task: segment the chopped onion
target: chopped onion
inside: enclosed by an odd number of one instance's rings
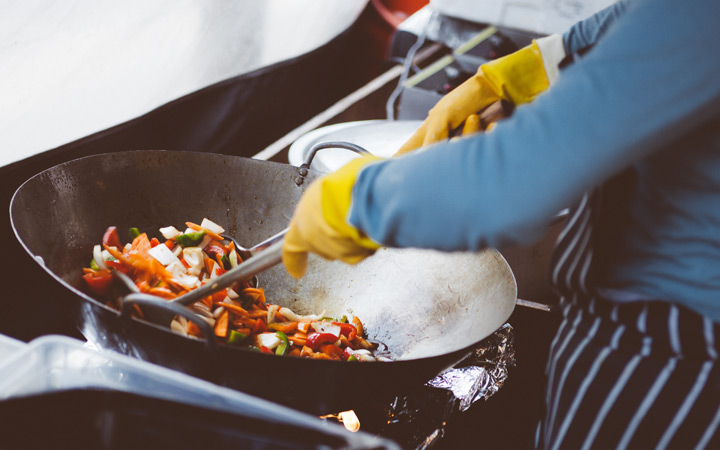
[[[373,356],[360,353],[359,354],[357,350],[353,352],[353,354],[359,361],[364,362],[372,362],[377,360],[373,357]]]
[[[274,322],[276,314],[280,307],[277,305],[272,304],[268,306],[267,315],[267,323],[269,324]]]
[[[209,230],[217,234],[221,234],[225,231],[222,227],[217,224],[206,218],[203,218],[202,222],[201,222],[200,226]]]
[[[200,270],[204,269],[204,254],[202,249],[198,247],[187,247],[183,249],[183,258],[188,265],[193,268]]]
[[[206,234],[203,238],[203,240],[196,246],[201,249],[205,249],[213,239],[212,237],[211,237]]]
[[[313,322],[312,325],[316,332],[323,333],[328,333],[333,335],[339,338],[340,334],[341,334],[341,330],[340,326],[333,324],[329,322]]]
[[[172,263],[165,268],[174,276],[181,276],[187,274],[187,270],[183,264],[178,260],[178,261]]]
[[[209,308],[205,304],[201,302],[196,302],[192,307],[193,311],[197,314],[202,315],[206,317],[212,317],[212,313]]]
[[[164,227],[159,229],[160,233],[162,234],[165,239],[170,239],[177,236],[181,234],[179,230],[178,230],[173,226],[167,226],[169,227]]]
[[[289,308],[285,307],[281,307],[278,312],[289,320],[294,321],[308,320],[311,321],[315,320],[319,320],[324,316],[325,312],[319,315],[301,315],[297,314]]]
[[[107,267],[104,261],[104,259],[102,255],[102,247],[99,245],[95,245],[93,248],[93,257],[95,261],[99,268],[103,270],[107,269]]]
[[[280,338],[278,338],[275,332],[268,332],[264,333],[260,333],[255,336],[255,342],[257,347],[266,347],[271,350],[278,346],[281,342]]]
[[[311,325],[310,322],[303,321],[299,321],[298,323],[297,330],[303,333],[308,333],[310,325]]]
[[[170,250],[164,245],[157,245],[149,250],[148,249],[148,254],[165,266],[167,266],[175,262],[179,262],[178,257]]]
[[[237,266],[238,264],[238,257],[237,253],[234,248],[229,254],[228,258],[231,266],[233,268]]]
[[[231,299],[235,299],[239,297],[239,294],[232,289],[233,288],[228,288],[227,291],[227,296]]]
[[[216,322],[217,321],[213,318],[206,317],[198,314],[199,318],[200,317],[208,323],[209,325],[214,326]]]

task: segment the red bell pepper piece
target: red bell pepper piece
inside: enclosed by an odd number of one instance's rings
[[[225,298],[227,295],[227,289],[223,289],[221,290],[216,292],[212,294],[212,300],[215,302],[222,302]]]
[[[108,227],[104,234],[103,239],[103,245],[112,246],[122,250],[122,245],[120,242],[119,236],[117,231],[117,227],[113,226]]]
[[[347,323],[335,322],[331,323],[340,327],[340,331],[342,335],[346,336],[348,340],[354,339],[357,334],[357,329],[354,325]]]
[[[268,331],[267,325],[266,324],[262,319],[258,319],[255,324],[252,331],[252,334],[257,334]]]
[[[108,270],[101,270],[97,271],[91,272],[82,275],[91,292],[98,295],[104,295],[108,293],[112,284],[113,278],[112,273]]]
[[[329,333],[315,333],[308,334],[306,344],[311,350],[316,351],[320,346],[324,344],[333,343],[339,338],[333,334]]]
[[[261,346],[260,350],[261,350],[262,353],[270,354],[274,354],[272,350],[265,346]]]
[[[126,274],[129,274],[131,270],[132,269],[125,264],[120,261],[116,260],[106,260],[105,263],[108,267]]]
[[[221,246],[212,242],[206,246],[203,250],[210,256],[214,258],[218,257],[216,255],[225,256],[225,249]]]

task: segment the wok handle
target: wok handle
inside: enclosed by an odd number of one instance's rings
[[[121,319],[130,319],[133,305],[137,305],[141,307],[143,311],[150,321],[154,323],[162,322],[167,323],[171,322],[174,316],[178,315],[195,324],[202,332],[206,339],[206,345],[211,348],[218,346],[213,338],[214,332],[211,325],[192,311],[181,305],[152,295],[141,293],[131,293],[124,297],[122,304],[120,315]]]
[[[366,149],[356,144],[342,141],[329,141],[327,142],[321,142],[316,144],[311,147],[305,159],[298,169],[298,177],[294,180],[298,186],[302,185],[305,179],[308,174],[311,163],[318,151],[325,149],[337,148],[350,150],[361,155],[371,155],[372,153]]]

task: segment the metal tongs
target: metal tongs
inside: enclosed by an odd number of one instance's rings
[[[131,292],[123,298],[120,317],[130,317],[133,305],[142,307],[145,320],[168,327],[175,316],[181,316],[199,326],[205,336],[212,336],[212,329],[208,323],[186,307],[191,305],[220,290],[229,287],[238,282],[249,280],[261,272],[280,263],[282,259],[282,250],[283,240],[287,230],[286,229],[247,250],[238,245],[238,251],[245,260],[234,268],[219,276],[212,281],[179,297],[168,301],[153,295],[141,293],[133,281],[126,275],[118,271],[114,271],[115,276],[121,280]]]

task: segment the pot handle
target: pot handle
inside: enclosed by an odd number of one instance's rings
[[[140,293],[131,293],[124,297],[120,313],[120,319],[130,320],[133,306],[136,305],[142,308],[143,312],[147,317],[147,321],[153,323],[167,323],[168,327],[174,316],[178,315],[195,324],[202,332],[206,338],[205,341],[208,348],[216,348],[217,344],[213,338],[214,334],[212,326],[206,321],[185,307],[168,301],[152,295]]]
[[[294,180],[298,186],[302,185],[309,172],[309,168],[317,152],[323,149],[338,148],[349,150],[362,155],[365,154],[372,154],[368,150],[356,144],[342,141],[329,141],[327,142],[321,142],[316,144],[311,147],[302,165],[299,166],[298,173],[298,177]]]

